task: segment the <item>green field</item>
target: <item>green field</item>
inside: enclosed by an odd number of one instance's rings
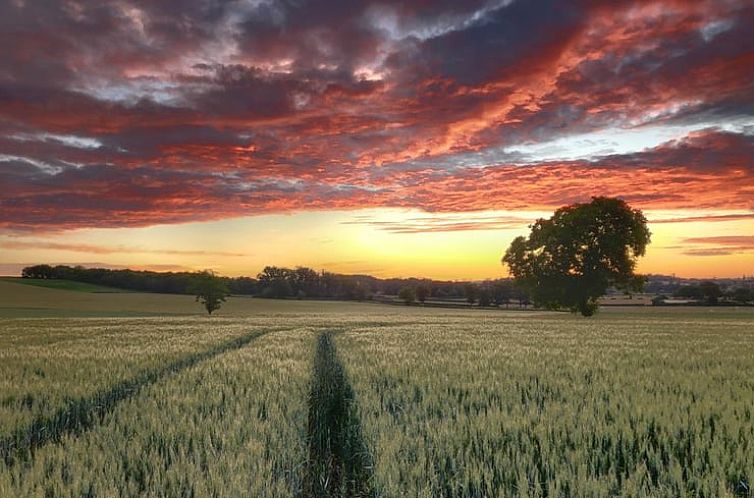
[[[82,292],[99,293],[115,293],[130,292],[126,290],[81,282],[61,279],[43,279],[29,278],[7,277],[0,277],[0,281],[29,285],[54,289],[67,290]]]
[[[379,496],[386,497],[686,497],[753,496],[754,470],[754,312],[750,309],[607,309],[591,320],[563,313],[437,309],[368,304],[231,298],[215,317],[208,318],[190,296],[85,293],[0,282],[0,497],[241,497]]]

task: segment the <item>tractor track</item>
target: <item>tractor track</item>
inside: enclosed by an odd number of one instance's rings
[[[309,400],[308,434],[309,454],[304,476],[301,498],[351,498],[374,497],[372,460],[363,438],[354,400],[354,393],[336,353],[332,333],[326,332],[319,336],[314,362],[312,385]]]
[[[143,389],[170,375],[176,374],[201,362],[242,347],[272,331],[255,331],[222,343],[203,351],[193,353],[158,368],[146,370],[129,379],[124,380],[90,395],[71,400],[52,414],[37,417],[28,426],[20,428],[0,440],[0,458],[9,466],[32,459],[35,451],[46,445],[58,442],[66,435],[78,435],[90,429],[99,423],[122,402],[135,396]]]

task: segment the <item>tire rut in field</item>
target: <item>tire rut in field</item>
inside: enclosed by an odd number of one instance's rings
[[[362,437],[361,428],[354,401],[354,394],[337,355],[331,333],[324,333],[319,337],[314,362],[312,385],[309,401],[308,435],[309,456],[304,475],[302,498],[356,498],[376,496],[373,488],[372,461]]]
[[[73,399],[52,414],[34,419],[27,427],[18,429],[10,435],[0,440],[0,456],[9,467],[17,462],[31,460],[36,450],[48,444],[60,441],[65,434],[79,435],[97,424],[120,403],[136,395],[144,388],[166,377],[191,367],[203,361],[230,351],[238,349],[270,331],[256,331],[217,345],[207,350],[191,354],[158,368],[141,372],[132,378],[121,381],[89,396]]]

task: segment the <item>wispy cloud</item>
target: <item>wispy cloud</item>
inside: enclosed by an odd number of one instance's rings
[[[682,253],[692,256],[722,256],[754,252],[754,235],[744,235],[740,236],[718,236],[696,237],[690,237],[683,240],[684,244],[701,247],[696,247],[686,248]]]
[[[684,217],[660,218],[652,219],[650,223],[680,223],[703,222],[726,222],[733,221],[750,220],[754,219],[754,212],[748,213],[718,214],[688,216]]]
[[[395,221],[377,219],[366,217],[359,217],[353,220],[341,222],[344,224],[372,226],[384,231],[397,234],[404,234],[485,230],[496,230],[515,229],[525,227],[534,220],[516,217],[500,216],[480,216],[473,213],[467,213],[463,215],[444,215],[438,214],[431,217],[421,217]]]
[[[148,248],[133,246],[104,246],[87,244],[69,243],[63,243],[44,241],[1,241],[0,246],[6,249],[19,250],[31,249],[40,250],[46,250],[87,253],[94,254],[112,254],[125,253],[148,254],[174,255],[191,256],[205,256],[207,255],[229,257],[241,257],[246,255],[243,253],[216,251],[194,250],[160,249]]]

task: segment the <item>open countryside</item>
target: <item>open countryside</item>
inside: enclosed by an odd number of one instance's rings
[[[0,281],[1,304],[0,495],[17,497],[48,496],[591,496],[748,496],[754,476],[754,308],[608,308],[588,321],[572,314],[535,311],[426,308],[350,302],[277,300],[230,297],[218,316],[204,317],[191,296],[135,293],[94,293],[46,288]],[[329,459],[311,451],[317,441],[332,454]]]
[[[3,0],[0,11],[0,498],[754,498],[754,0]]]

